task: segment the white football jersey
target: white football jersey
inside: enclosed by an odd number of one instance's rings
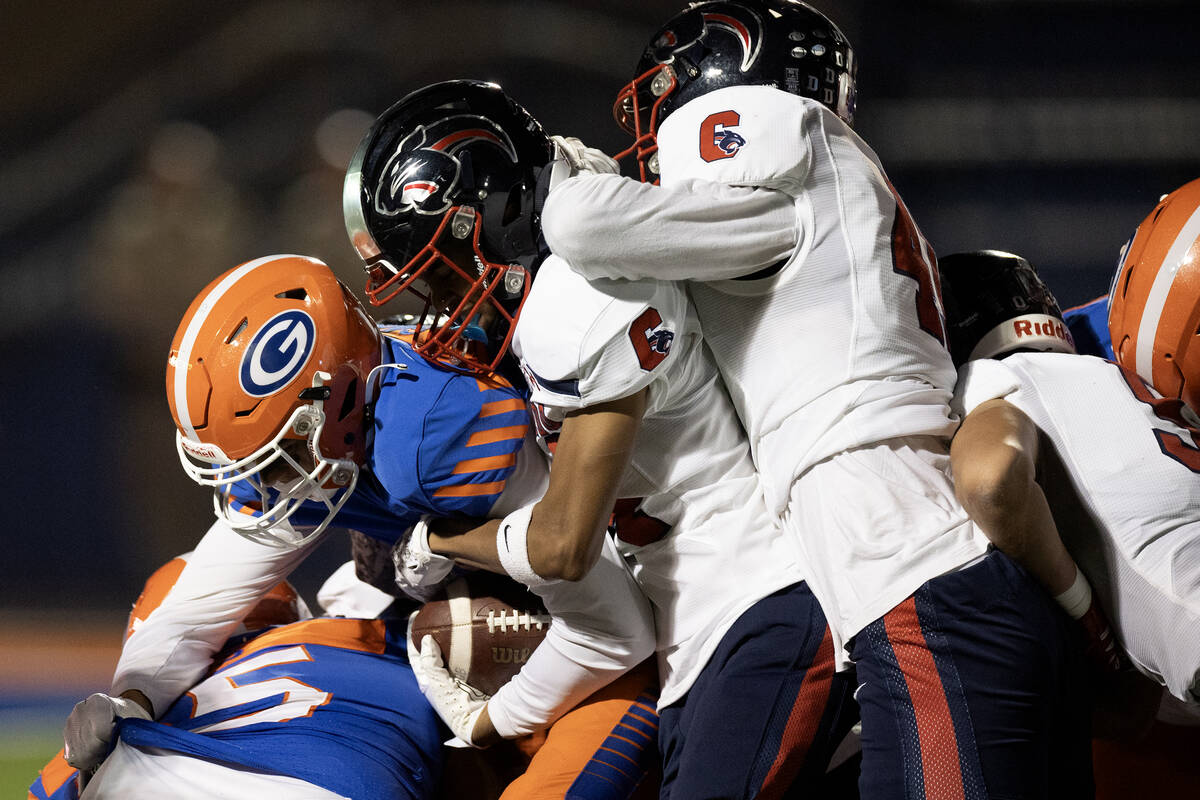
[[[782,511],[793,479],[814,463],[843,450],[895,437],[952,434],[956,424],[947,410],[956,375],[944,342],[944,326],[934,256],[892,188],[873,151],[839,118],[817,102],[763,85],[720,89],[688,102],[666,119],[658,134],[662,187],[646,186],[611,175],[588,175],[567,180],[549,195],[544,222],[549,245],[585,276],[685,278],[707,340],[749,434],[772,509]],[[759,279],[732,279],[758,269],[771,254],[779,254],[780,271]],[[722,132],[736,133],[742,142],[729,152],[704,146]],[[731,187],[756,187],[758,192],[730,192]]]
[[[949,409],[956,373],[944,343],[944,325],[934,256],[897,196],[872,150],[837,116],[815,101],[762,85],[724,88],[691,100],[668,116],[658,133],[661,187],[610,175],[579,175],[561,183],[548,196],[543,223],[549,245],[586,277],[685,279],[705,337],[746,429],[770,509],[798,539],[813,587],[836,631],[846,639],[932,578],[962,566],[986,551],[986,541],[954,498],[946,473],[945,446],[957,425]],[[807,516],[792,488],[804,473],[820,492],[849,479],[861,502]],[[865,454],[861,464],[830,466],[834,456],[857,450]],[[910,453],[892,464],[882,442],[901,441]],[[892,500],[908,496],[923,500],[890,514]]]
[[[1163,400],[1134,375],[1111,362],[1089,356],[1043,353],[1018,353],[999,360],[977,360],[962,367],[956,401],[965,414],[988,399],[1002,398],[1025,413],[1045,436],[1039,464],[1040,479],[1064,542],[1090,581],[1122,644],[1138,668],[1163,684],[1177,699],[1200,702],[1200,517],[1200,433],[1180,424],[1178,401]]]
[[[662,690],[659,706],[669,705],[686,692],[732,622],[759,599],[804,578],[791,549],[768,514],[743,430],[701,337],[697,319],[680,284],[658,281],[586,281],[553,255],[540,268],[519,318],[513,348],[529,381],[537,419],[552,446],[555,427],[569,411],[612,401],[648,387],[648,406],[640,426],[631,461],[619,487],[618,546],[652,606],[655,619]]]

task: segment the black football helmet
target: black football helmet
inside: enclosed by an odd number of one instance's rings
[[[367,271],[366,294],[373,305],[383,305],[403,291],[413,292],[424,301],[413,348],[428,358],[478,372],[493,372],[509,346],[516,316],[527,292],[531,273],[544,254],[539,244],[540,230],[534,201],[537,179],[553,155],[552,143],[538,122],[496,84],[467,80],[437,83],[411,93],[384,112],[365,135],[348,169],[342,202],[348,234]]]
[[[1030,350],[1075,353],[1074,343],[1056,299],[1029,262],[1019,256],[996,249],[952,254],[938,259],[951,355],[956,367],[975,359],[996,357],[1018,350]]]
[[[857,66],[852,48],[840,29],[826,16],[801,0],[709,0],[696,2],[667,22],[653,37],[637,65],[634,80],[620,91],[612,110],[618,124],[635,138],[633,146],[617,155],[618,159],[635,153],[644,181],[657,174],[657,128],[674,110],[694,98],[720,88],[739,85],[769,85],[794,94],[813,98],[830,108],[849,124],[853,124],[856,95],[855,80]]]

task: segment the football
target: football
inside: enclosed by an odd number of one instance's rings
[[[490,696],[515,675],[545,637],[550,624],[550,618],[538,597],[521,584],[507,577],[484,572],[475,572],[449,581],[440,593],[412,614],[409,630],[410,640],[417,649],[425,635],[431,635],[440,648],[449,672],[469,685]]]

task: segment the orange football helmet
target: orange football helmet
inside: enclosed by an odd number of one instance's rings
[[[1164,196],[1125,246],[1110,292],[1108,322],[1115,356],[1119,364],[1133,370],[1164,396],[1179,398],[1194,410],[1200,411],[1200,178]]]
[[[322,261],[303,256],[275,255],[247,262],[219,276],[195,298],[182,320],[171,345],[166,376],[167,397],[177,428],[177,448],[186,473],[200,484],[217,488],[213,501],[219,516],[246,537],[269,544],[295,546],[321,533],[352,492],[367,454],[367,385],[373,368],[381,362],[382,344],[378,328],[351,293]],[[306,499],[324,504],[328,514],[318,526],[302,535],[283,524]],[[230,499],[231,485],[244,480],[257,497],[258,514],[235,509]]]

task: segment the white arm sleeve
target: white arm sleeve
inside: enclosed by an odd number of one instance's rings
[[[187,564],[159,607],[154,610],[126,641],[116,669],[110,694],[115,696],[130,689],[140,690],[152,701],[155,715],[163,714],[169,705],[202,677],[212,658],[248,612],[273,586],[282,581],[325,535],[295,549],[277,548],[247,540],[218,518],[188,558]]]
[[[498,733],[508,739],[544,728],[577,704],[650,656],[656,647],[651,607],[633,580],[610,538],[606,536],[603,551],[595,566],[578,582],[556,580],[534,588],[553,618],[546,638],[519,673],[488,701],[488,714]]]
[[[587,279],[604,278],[714,281],[750,274],[789,257],[800,240],[795,198],[781,191],[687,179],[667,188],[614,175],[582,174],[564,181],[548,196],[542,219],[543,232],[552,251]]]

